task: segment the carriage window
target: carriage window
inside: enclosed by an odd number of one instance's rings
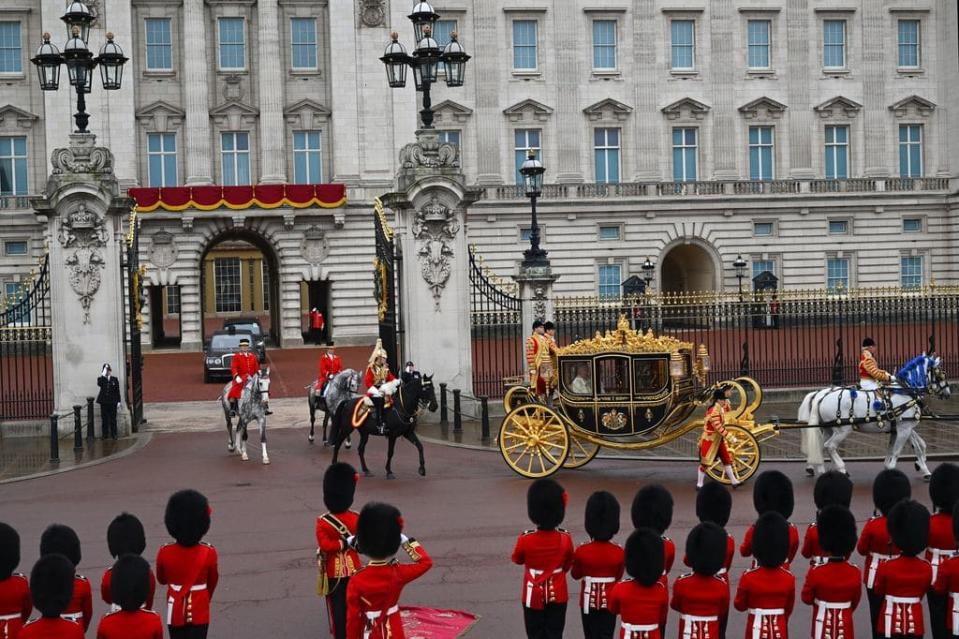
[[[590,360],[575,360],[573,361],[563,361],[562,368],[563,384],[565,388],[569,392],[576,395],[581,395],[592,396],[593,392],[592,369]]]
[[[646,393],[659,391],[665,388],[667,380],[667,362],[664,358],[654,360],[634,360],[633,365],[635,377],[634,382],[634,388],[637,392]]]
[[[628,360],[621,358],[598,359],[597,363],[598,393],[608,395],[624,395],[629,393]]]

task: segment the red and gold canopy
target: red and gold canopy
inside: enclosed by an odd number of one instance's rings
[[[347,199],[345,185],[339,184],[273,184],[250,186],[220,186],[216,185],[187,187],[132,188],[127,191],[136,202],[138,212],[145,213],[160,209],[168,211],[181,211],[192,208],[203,211],[210,211],[220,208],[239,210],[255,207],[271,209],[287,206],[300,209],[316,206],[323,208],[336,208],[345,204]]]

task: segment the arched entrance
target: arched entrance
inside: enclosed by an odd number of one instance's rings
[[[668,250],[662,259],[661,274],[661,291],[671,293],[711,291],[718,289],[719,283],[716,272],[715,261],[707,249],[696,243],[679,244]]]

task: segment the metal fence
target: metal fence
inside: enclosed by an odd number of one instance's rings
[[[473,391],[477,396],[500,397],[504,394],[503,379],[522,374],[524,369],[522,313],[521,302],[514,285],[498,279],[482,263],[482,259],[470,248],[470,310],[473,377]]]

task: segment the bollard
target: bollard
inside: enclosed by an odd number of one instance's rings
[[[488,407],[488,397],[481,397],[479,398],[481,405],[481,434],[483,441],[488,441],[490,437],[490,429]]]
[[[87,439],[92,442],[95,438],[94,425],[94,397],[86,397],[87,409]]]
[[[50,417],[50,463],[59,463],[59,449],[58,424],[59,416],[53,413]]]
[[[83,441],[81,415],[82,405],[73,405],[74,425],[75,429],[74,436],[74,451],[79,451],[83,449]]]
[[[448,410],[447,383],[440,383],[441,396],[440,399],[440,423],[446,425],[448,424]]]
[[[453,389],[452,393],[453,395],[453,430],[457,432],[462,430],[461,399],[461,389]]]

